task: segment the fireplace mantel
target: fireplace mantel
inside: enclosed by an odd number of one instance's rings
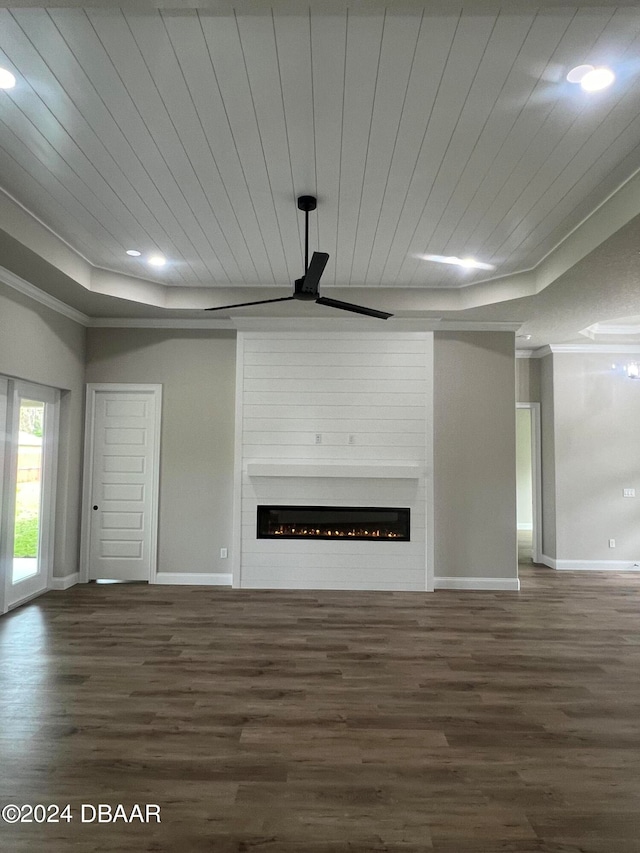
[[[311,463],[247,462],[246,473],[252,477],[263,477],[346,478],[420,479],[424,472],[423,466],[408,464],[361,464],[338,462]]]

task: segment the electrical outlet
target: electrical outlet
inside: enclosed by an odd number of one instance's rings
[[[623,497],[628,498],[635,498],[635,488],[624,488],[623,491]]]
[[[612,538],[610,539],[609,540],[609,548],[615,548],[616,546],[616,540]]]
[[[226,548],[220,548],[220,558],[228,558],[228,549]]]
[[[349,445],[355,445],[356,441],[356,436],[353,434],[349,434],[348,441]]]
[[[317,445],[322,444],[322,434],[318,433],[316,434],[315,435],[315,444]]]

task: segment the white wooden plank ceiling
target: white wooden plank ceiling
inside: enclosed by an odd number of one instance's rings
[[[178,285],[285,284],[302,274],[302,217],[295,205],[296,196],[309,193],[319,196],[318,214],[312,214],[312,246],[331,254],[322,284],[449,288],[533,267],[640,166],[640,9],[610,7],[491,13],[430,13],[420,10],[361,13],[346,9],[328,15],[314,9],[294,14],[212,14],[194,11],[122,11],[114,8],[0,9],[0,63],[19,78],[15,89],[0,92],[0,185],[94,265]],[[568,69],[584,62],[611,65],[618,77],[612,88],[590,96],[564,80]],[[475,257],[496,266],[495,274],[436,265],[415,257],[421,253]],[[160,273],[124,253],[127,248],[162,251],[170,262]]]

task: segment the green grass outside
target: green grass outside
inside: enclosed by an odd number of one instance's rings
[[[14,541],[14,557],[23,558],[34,558],[38,556],[39,521],[40,503],[40,481],[19,483],[17,487],[16,502],[15,536]]]
[[[16,519],[14,546],[14,556],[21,558],[33,558],[37,557],[38,551],[38,517]]]

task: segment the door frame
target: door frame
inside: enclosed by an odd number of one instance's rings
[[[9,437],[8,420],[9,382],[7,378],[0,376],[0,529],[4,530],[6,521],[5,514],[5,506],[3,498],[4,484],[9,472],[8,461]],[[10,568],[4,548],[0,548],[0,615],[6,613],[6,598],[5,591],[7,574]]]
[[[532,559],[534,563],[540,563],[542,554],[542,473],[541,450],[541,419],[540,402],[517,402],[516,409],[528,409],[531,413],[531,460],[532,482]]]
[[[82,495],[80,558],[79,581],[86,584],[89,580],[91,514],[93,486],[93,465],[96,395],[101,392],[150,393],[155,396],[155,411],[154,422],[155,438],[152,462],[153,468],[152,473],[150,525],[150,567],[149,584],[155,583],[158,570],[157,564],[159,509],[159,483],[162,394],[162,384],[114,383],[88,383],[86,387],[86,406]]]
[[[21,380],[5,378],[2,387],[8,392],[0,398],[0,422],[3,432],[0,448],[0,462],[4,461],[2,479],[6,488],[4,496],[0,487],[1,508],[0,525],[5,531],[11,529],[15,523],[16,487],[19,435],[18,431],[20,398],[31,399],[45,403],[46,409],[42,461],[42,484],[39,532],[38,562],[42,567],[37,574],[43,577],[43,587],[35,591],[31,590],[14,601],[10,601],[13,575],[13,555],[14,535],[7,536],[0,551],[0,577],[3,581],[0,585],[0,614],[5,613],[50,590],[53,570],[60,404],[60,390],[51,387]]]

